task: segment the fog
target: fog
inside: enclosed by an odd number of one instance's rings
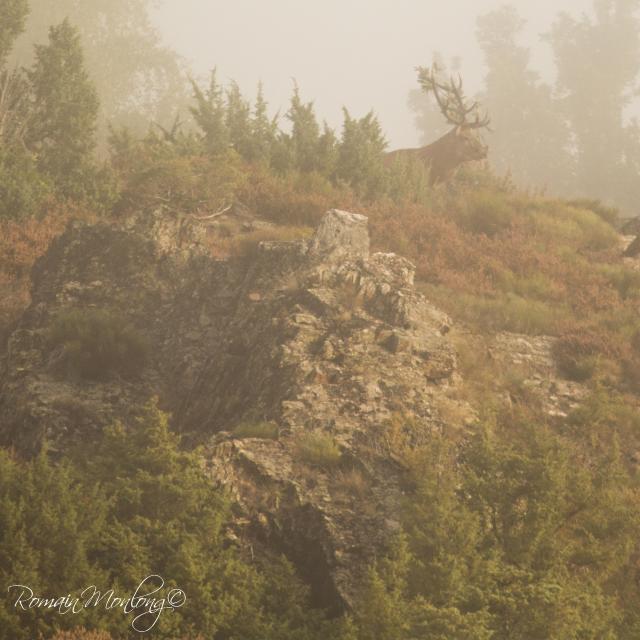
[[[416,145],[420,138],[406,101],[408,92],[416,87],[415,66],[429,64],[435,50],[446,58],[459,57],[463,75],[470,93],[480,87],[485,72],[475,33],[477,16],[505,4],[499,0],[327,0],[236,0],[229,2],[214,0],[169,0],[154,11],[153,19],[165,42],[185,58],[196,74],[203,75],[216,65],[221,80],[235,79],[247,95],[253,95],[260,79],[273,111],[286,112],[294,78],[298,81],[304,99],[314,100],[318,116],[338,129],[342,120],[341,110],[344,105],[357,117],[373,109],[379,117],[391,148]],[[549,45],[540,39],[561,10],[576,15],[590,11],[591,2],[587,0],[537,0],[515,0],[510,2],[527,21],[523,42],[531,49],[533,67],[551,81],[553,75]]]
[[[432,143],[457,120],[446,123],[434,100],[419,89],[415,66],[428,66],[436,54],[449,70],[461,71],[467,97],[476,99],[491,118],[491,127],[478,133],[487,143],[489,164],[498,176],[508,176],[521,187],[541,189],[558,195],[599,198],[632,213],[640,196],[640,108],[640,0],[542,0],[535,5],[525,0],[452,0],[444,2],[409,0],[237,0],[233,2],[202,0],[29,0],[29,17],[11,52],[10,64],[29,67],[33,62],[34,44],[45,44],[51,27],[67,18],[79,33],[88,74],[95,85],[100,103],[98,129],[101,157],[108,156],[108,131],[124,127],[139,136],[155,127],[193,127],[194,90],[187,77],[195,79],[221,115],[234,99],[241,115],[244,99],[253,100],[260,81],[268,104],[267,115],[280,114],[276,139],[285,145],[291,136],[294,80],[299,88],[300,105],[313,100],[315,110],[305,116],[317,130],[316,118],[329,124],[328,136],[343,136],[343,106],[356,121],[372,110],[391,150]],[[208,92],[207,76],[214,67],[224,90]]]

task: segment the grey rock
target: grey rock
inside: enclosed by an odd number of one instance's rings
[[[369,237],[367,225],[368,221],[365,216],[334,209],[324,216],[309,244],[309,255],[315,258],[319,258],[325,261],[337,261],[345,258],[366,260],[369,256]]]

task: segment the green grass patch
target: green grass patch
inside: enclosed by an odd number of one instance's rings
[[[453,316],[462,319],[483,330],[490,331],[507,331],[532,335],[554,335],[558,333],[564,321],[569,315],[569,311],[561,305],[551,304],[538,300],[528,299],[512,293],[484,297],[463,293],[452,292],[442,288],[437,288],[437,294],[432,298],[435,302]]]
[[[269,421],[260,421],[258,422],[242,422],[235,427],[232,432],[235,438],[250,438],[269,439],[274,440],[278,439],[279,433],[278,425],[276,423]]]

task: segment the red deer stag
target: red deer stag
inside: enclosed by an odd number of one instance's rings
[[[446,84],[438,80],[438,69],[435,64],[430,68],[418,67],[418,80],[425,92],[432,92],[443,115],[454,128],[439,139],[429,145],[419,148],[395,150],[386,154],[385,164],[389,165],[398,158],[416,158],[425,163],[430,169],[430,184],[448,180],[461,163],[473,160],[481,160],[487,157],[488,148],[480,139],[477,130],[489,127],[490,120],[487,114],[480,116],[478,102],[468,103],[462,91],[462,80],[459,75],[457,81],[453,78]]]

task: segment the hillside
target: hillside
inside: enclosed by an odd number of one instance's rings
[[[133,430],[154,395],[188,450],[194,449],[210,485],[232,491],[223,539],[269,568],[283,552],[310,588],[311,602],[333,615],[352,611],[354,629],[333,625],[331,633],[367,637],[369,625],[397,624],[379,616],[417,616],[412,625],[441,625],[462,637],[532,637],[531,633],[564,633],[574,626],[571,610],[585,629],[634,628],[633,560],[637,527],[638,395],[638,272],[636,260],[622,257],[625,241],[610,224],[612,212],[590,202],[566,202],[525,195],[479,171],[461,175],[454,184],[425,189],[423,202],[359,201],[354,193],[305,176],[282,178],[226,161],[219,167],[245,173],[233,193],[234,205],[212,217],[138,203],[111,220],[74,222],[56,239],[33,267],[30,304],[26,311],[4,309],[20,319],[10,328],[0,378],[2,444],[29,458],[46,442],[47,451],[81,469],[86,450],[100,450],[114,420]],[[346,203],[368,216],[322,211],[328,202]],[[20,228],[24,244],[40,239]],[[10,282],[17,292],[23,285],[19,277]],[[380,598],[394,606],[380,611]],[[387,550],[389,560],[373,561]]]
[[[374,112],[358,118],[344,108],[341,132],[321,125],[296,84],[283,124],[270,114],[260,86],[254,102],[245,99],[236,83],[220,86],[214,69],[206,86],[181,76],[179,60],[163,49],[149,25],[146,1],[88,6],[79,29],[68,18],[50,28],[48,42],[35,46],[29,68],[9,68],[7,60],[30,11],[26,0],[0,4],[0,574],[7,596],[0,600],[0,640],[122,640],[143,635],[168,640],[638,640],[640,625],[640,223],[597,199],[559,197],[520,187],[490,166],[482,130],[497,144],[498,164],[564,187],[558,193],[594,194],[629,204],[637,187],[638,127],[622,118],[631,63],[602,111],[581,107],[583,87],[563,78],[566,100],[526,71],[528,53],[518,48],[520,100],[536,103],[520,128],[537,146],[487,130],[491,117],[463,93],[462,78],[443,78],[438,64],[417,70],[421,86],[436,102],[450,129],[429,146],[390,152]],[[514,74],[498,47],[520,30],[516,13],[504,8],[483,24],[483,51],[495,54],[486,89],[504,123],[504,84]],[[103,96],[114,80],[95,52],[126,34],[133,36],[128,49],[173,62],[164,81],[115,65],[113,74],[137,86]],[[638,30],[606,20],[611,3],[601,3],[597,21],[558,19],[555,47],[580,34],[592,34],[555,60],[563,67],[609,24],[626,37],[621,53],[631,49]],[[541,138],[531,122],[546,112],[554,114]],[[170,125],[152,116],[182,109]],[[126,126],[107,126],[105,108]],[[593,143],[590,130],[598,113],[600,137]],[[586,105],[608,93],[588,90]],[[84,50],[92,52],[91,75],[85,67]]]

